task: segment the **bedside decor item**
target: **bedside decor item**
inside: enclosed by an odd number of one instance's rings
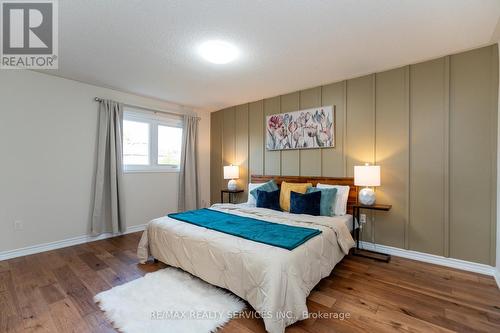
[[[224,179],[229,179],[228,184],[228,190],[232,191],[236,191],[237,189],[237,184],[235,180],[239,178],[239,167],[232,165],[232,164],[228,166],[224,166]]]
[[[392,207],[392,205],[382,204],[365,205],[363,204],[353,204],[353,216],[352,225],[355,236],[356,246],[353,253],[354,255],[372,259],[380,261],[389,262],[391,258],[390,254],[386,254],[374,251],[361,249],[360,246],[360,238],[359,231],[360,229],[355,227],[355,221],[360,221],[360,210],[362,209],[376,211],[389,211]]]
[[[376,199],[376,195],[374,191],[370,187],[380,186],[380,166],[366,164],[363,166],[354,166],[354,182],[356,186],[366,186],[359,191],[359,200],[361,204],[366,205],[373,205]]]
[[[321,107],[279,114],[270,115],[266,117],[266,146],[267,150],[278,150],[297,149],[318,148],[335,147],[335,137],[334,133],[335,125],[335,111],[334,106]]]

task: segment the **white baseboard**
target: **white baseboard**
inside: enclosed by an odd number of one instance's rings
[[[14,258],[38,253],[62,248],[66,247],[95,241],[109,238],[140,231],[144,230],[146,225],[145,224],[141,225],[133,226],[127,228],[127,230],[123,233],[106,233],[96,236],[87,235],[79,236],[63,240],[40,244],[17,249],[5,251],[0,252],[0,261]]]
[[[496,281],[498,287],[500,288],[500,267],[497,267],[494,272],[494,277]]]
[[[463,270],[487,275],[496,277],[498,286],[500,287],[498,272],[495,267],[483,264],[466,261],[458,259],[444,257],[415,251],[402,249],[384,245],[383,245],[360,241],[360,247],[367,250],[371,250],[392,255],[420,261],[444,266]]]

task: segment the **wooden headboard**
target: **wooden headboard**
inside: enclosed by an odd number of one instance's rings
[[[347,206],[347,214],[353,214],[352,206],[357,203],[358,197],[358,188],[354,184],[354,178],[346,177],[339,178],[327,177],[318,177],[296,176],[273,176],[255,175],[251,175],[251,183],[261,183],[266,182],[272,179],[280,186],[282,181],[293,183],[312,183],[315,187],[317,183],[335,185],[346,185],[350,186],[350,189]]]

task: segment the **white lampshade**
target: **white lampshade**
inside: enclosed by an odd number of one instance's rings
[[[239,167],[237,166],[231,165],[229,166],[224,166],[224,179],[238,179],[239,177]]]
[[[380,166],[372,165],[365,165],[363,166],[354,166],[354,184],[357,186],[381,186],[380,175]]]

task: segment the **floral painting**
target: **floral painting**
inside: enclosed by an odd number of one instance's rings
[[[266,149],[271,150],[302,149],[331,147],[335,147],[334,122],[334,106],[316,108],[266,116]]]

